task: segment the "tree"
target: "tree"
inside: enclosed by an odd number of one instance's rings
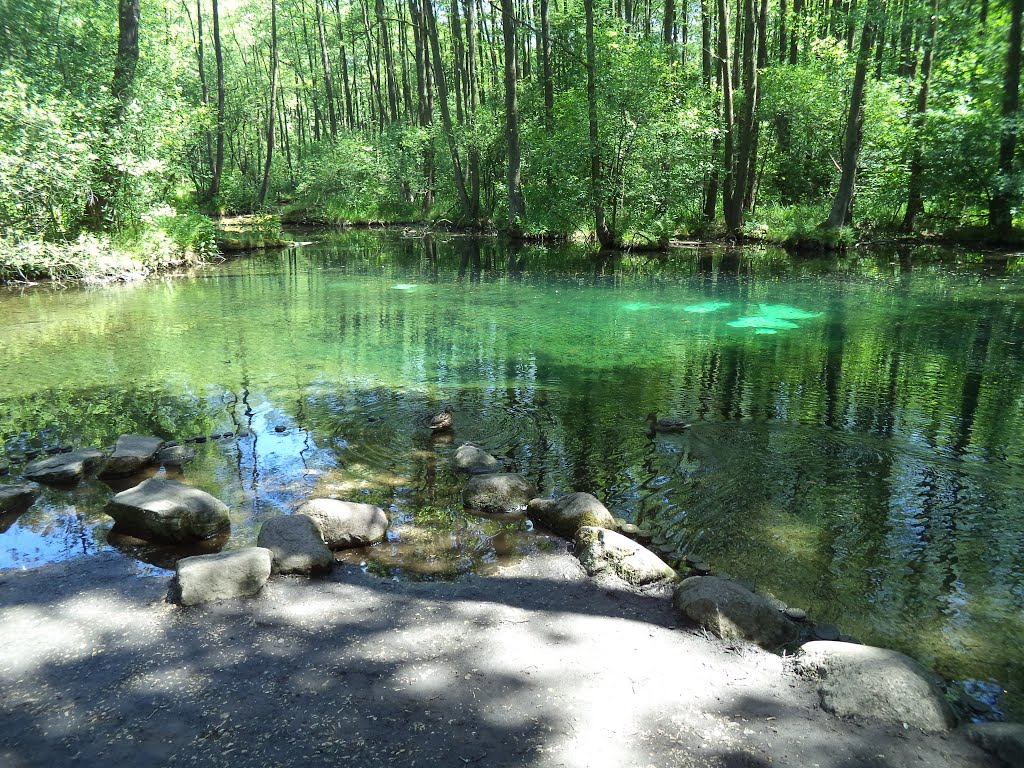
[[[519,135],[519,121],[517,97],[517,52],[512,0],[501,0],[502,23],[505,52],[505,64],[504,69],[506,138],[508,149],[507,171],[509,232],[514,235],[519,234],[525,211],[521,182],[521,165]]]
[[[1019,200],[1019,182],[1013,177],[1019,115],[1022,30],[1022,12],[1024,8],[1024,0],[1010,0],[1010,23],[1005,71],[1003,84],[1002,121],[999,146],[998,171],[995,191],[991,198],[988,221],[993,232],[998,238],[1007,239],[1012,232],[1014,204]]]
[[[276,0],[270,0],[271,6],[271,79],[268,106],[266,137],[266,153],[262,180],[255,204],[255,208],[261,208],[264,203],[269,186],[275,141],[275,120],[277,96],[279,55],[278,51],[277,20]]]

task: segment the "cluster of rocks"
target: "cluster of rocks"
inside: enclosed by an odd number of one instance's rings
[[[522,474],[495,472],[501,463],[477,445],[464,444],[455,452],[454,467],[471,475],[462,496],[466,508],[479,512],[506,514],[523,513],[540,527],[574,542],[576,555],[589,576],[610,574],[635,587],[670,586],[674,610],[680,617],[723,639],[749,641],[769,650],[797,650],[792,663],[799,674],[817,683],[822,708],[839,717],[864,718],[898,723],[926,731],[946,731],[954,726],[955,719],[936,678],[904,653],[843,641],[832,625],[808,623],[804,610],[791,608],[771,596],[759,595],[753,588],[734,579],[712,575],[708,564],[678,554],[673,547],[644,529],[613,516],[597,498],[588,493],[571,493],[553,498],[536,498],[534,486]],[[1010,744],[1020,745],[1023,732],[1015,729],[1016,743],[1001,723],[971,726],[969,737],[992,751],[1008,753]],[[666,559],[688,569],[690,575],[682,578]]]

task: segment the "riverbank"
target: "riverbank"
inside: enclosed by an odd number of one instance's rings
[[[492,576],[466,577],[454,582],[413,583],[384,580],[340,563],[325,580],[277,577],[255,598],[184,610],[166,602],[167,577],[140,575],[132,562],[112,553],[0,575],[0,694],[4,715],[0,738],[0,762],[13,768],[74,764],[82,766],[159,765],[351,765],[643,766],[995,766],[999,764],[958,734],[928,735],[898,726],[840,721],[821,710],[814,686],[794,674],[785,659],[745,644],[719,641],[677,620],[665,595],[643,595],[617,582],[588,580],[574,557],[561,550],[528,557]]]

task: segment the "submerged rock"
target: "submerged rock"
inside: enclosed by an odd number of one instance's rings
[[[795,658],[797,671],[820,682],[819,692],[822,708],[839,717],[865,718],[904,724],[927,731],[942,731],[950,729],[954,722],[952,711],[932,677],[913,659],[897,651],[833,641],[814,641],[804,644]]]
[[[10,485],[0,485],[0,514],[15,512],[24,512],[33,504],[39,494],[39,487],[33,484],[12,484]]]
[[[56,484],[63,484],[77,482],[104,460],[107,456],[106,452],[94,447],[81,449],[38,460],[25,467],[24,476],[28,479],[43,483]]]
[[[1024,724],[1003,722],[988,722],[977,724],[968,725],[963,730],[964,735],[971,741],[987,752],[1002,760],[1009,768],[1024,768]]]
[[[584,526],[614,529],[615,525],[612,515],[598,499],[589,493],[571,493],[554,499],[536,498],[530,501],[527,510],[528,516],[553,532],[566,538],[574,538],[577,530]]]
[[[156,461],[164,466],[179,467],[187,463],[195,458],[196,454],[195,450],[190,447],[182,445],[173,445],[162,448],[156,455]]]
[[[163,442],[162,438],[151,436],[129,435],[122,435],[117,439],[114,449],[100,475],[102,477],[117,477],[131,475],[153,463],[156,454]]]
[[[590,576],[609,570],[627,583],[637,586],[678,579],[676,572],[655,555],[638,543],[614,531],[592,526],[583,526],[576,533],[576,554]]]
[[[330,570],[334,563],[334,556],[324,540],[319,524],[312,518],[304,515],[270,517],[261,527],[256,545],[270,549],[273,553],[273,569],[275,573],[290,574],[311,574]]]
[[[514,473],[495,473],[472,476],[463,492],[463,502],[465,507],[478,511],[490,513],[513,513],[521,511],[536,492],[536,488],[524,476]]]
[[[385,536],[389,521],[387,516],[381,508],[373,505],[325,498],[318,498],[305,502],[296,510],[295,515],[304,515],[316,521],[325,542],[330,549],[337,549],[364,546],[382,540]]]
[[[193,541],[212,537],[231,529],[228,508],[224,503],[202,490],[174,480],[151,478],[130,489],[117,494],[106,505],[105,512],[113,518],[121,531],[143,539],[176,542]]]
[[[259,547],[251,547],[239,550],[184,558],[178,561],[176,568],[179,600],[185,606],[258,594],[270,577],[274,555],[271,550]]]
[[[454,461],[456,470],[471,473],[491,473],[500,468],[500,462],[494,457],[475,444],[465,443],[456,450]]]
[[[718,636],[726,639],[743,638],[752,641],[765,648],[772,649],[796,639],[797,631],[794,624],[783,617],[781,613],[764,598],[732,581],[713,576],[695,576],[683,580],[676,589],[673,602],[676,612],[701,625]]]

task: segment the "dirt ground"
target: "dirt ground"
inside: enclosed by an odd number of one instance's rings
[[[258,597],[185,610],[166,602],[167,577],[140,576],[132,562],[112,553],[22,572],[0,572],[0,767],[35,766],[518,766],[600,768],[606,766],[993,766],[997,763],[958,735],[927,735],[897,726],[839,721],[819,709],[815,689],[791,673],[785,660],[752,647],[726,644],[678,621],[667,597],[636,594],[620,583],[589,580],[573,556],[561,551],[532,556],[494,575],[468,577],[453,583],[393,583],[340,564],[328,580],[276,576]]]

